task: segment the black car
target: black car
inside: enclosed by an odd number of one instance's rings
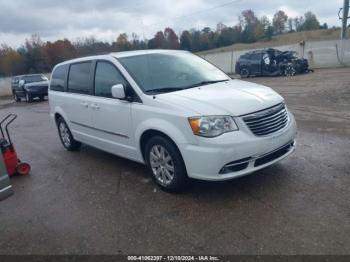
[[[14,98],[17,102],[21,101],[21,98],[25,98],[26,102],[32,102],[34,98],[38,98],[43,101],[48,94],[48,89],[49,83],[48,79],[45,75],[41,74],[35,74],[31,75],[26,75],[16,76],[12,78],[11,85],[12,93]]]
[[[241,77],[245,78],[251,76],[276,76],[281,75],[292,76],[296,74],[305,73],[310,72],[309,67],[307,59],[301,59],[296,56],[296,52],[291,51],[287,51],[283,52],[276,49],[268,48],[270,49],[258,50],[249,52],[241,56],[236,63],[235,69],[236,73],[241,75]]]

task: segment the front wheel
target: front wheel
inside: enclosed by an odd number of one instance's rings
[[[295,75],[296,73],[296,71],[293,65],[288,65],[284,70],[284,75],[288,77],[291,77]]]
[[[13,92],[13,97],[15,101],[16,102],[20,102],[21,100],[20,96],[19,98],[16,92]]]
[[[27,92],[25,94],[26,102],[29,103],[33,102],[33,98],[31,94]]]
[[[73,138],[72,134],[68,126],[61,116],[57,121],[57,124],[59,136],[62,143],[65,148],[69,151],[75,151],[79,149],[81,145],[81,143],[77,141]]]
[[[180,153],[176,146],[173,142],[166,138],[161,136],[155,136],[150,138],[145,147],[145,156],[146,160],[147,168],[153,179],[161,188],[167,191],[174,192],[179,192],[183,190],[188,185],[189,181],[187,174],[185,165]]]

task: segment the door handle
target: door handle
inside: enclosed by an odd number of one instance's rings
[[[101,108],[97,105],[97,104],[93,104],[92,103],[91,108],[97,110]]]
[[[83,105],[81,106],[88,108],[89,106],[90,105],[86,102],[83,102],[79,104]]]

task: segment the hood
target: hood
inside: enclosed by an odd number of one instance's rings
[[[225,115],[240,116],[268,108],[282,102],[283,98],[270,88],[261,85],[239,80],[229,80],[231,81],[213,84],[200,87],[163,94],[157,96],[158,99],[165,103],[176,105],[181,108],[191,110],[198,115]]]

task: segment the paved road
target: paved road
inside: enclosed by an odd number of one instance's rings
[[[49,119],[47,102],[29,104],[19,103],[0,106],[0,117],[10,111],[20,115],[13,127],[13,138],[21,158],[31,163],[33,169],[30,176],[12,178],[16,195],[0,203],[0,254],[119,254],[136,253],[167,254],[171,253],[252,254],[350,254],[350,69],[320,70],[312,74],[291,78],[257,78],[248,80],[269,85],[285,96],[291,110],[295,113],[299,127],[298,147],[294,155],[278,164],[249,176],[223,183],[196,182],[189,191],[180,195],[172,195],[158,190],[146,175],[144,166],[86,146],[76,153],[66,152],[60,144],[54,125]]]

